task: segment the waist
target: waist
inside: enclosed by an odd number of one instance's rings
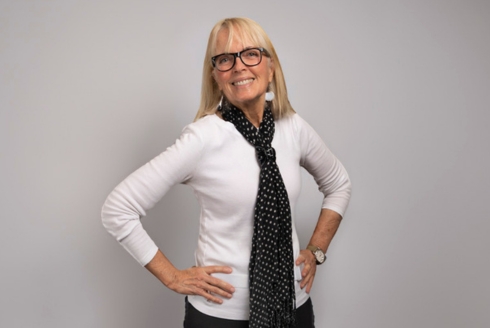
[[[233,320],[249,320],[249,274],[231,273],[232,274],[216,273],[211,275],[230,284],[235,287],[235,291],[230,299],[223,299],[223,303],[221,304],[210,302],[201,296],[193,295],[188,296],[188,300],[196,309],[205,314],[216,317]],[[295,281],[296,307],[299,307],[307,301],[309,297],[305,290],[300,288],[301,272],[300,267],[295,266]]]

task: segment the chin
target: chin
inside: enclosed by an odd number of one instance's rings
[[[231,98],[232,100],[229,98],[228,98],[232,103],[248,105],[251,105],[257,102],[260,102],[263,97],[260,95],[258,96],[254,96],[238,97]]]

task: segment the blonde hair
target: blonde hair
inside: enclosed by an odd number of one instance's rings
[[[214,55],[218,33],[225,28],[228,32],[227,50],[229,48],[236,34],[243,40],[249,40],[255,46],[264,48],[269,55],[274,67],[273,79],[269,88],[276,95],[272,101],[271,110],[275,119],[291,114],[295,112],[290,103],[287,94],[287,90],[283,73],[278,57],[270,39],[260,25],[254,21],[248,18],[227,18],[218,22],[213,28],[209,36],[207,48],[204,60],[200,106],[195,118],[197,120],[202,117],[216,113],[218,104],[222,96],[217,84],[214,79],[212,74],[214,69],[210,58]]]

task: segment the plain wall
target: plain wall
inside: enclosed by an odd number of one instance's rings
[[[245,15],[259,22],[270,35],[282,62],[293,107],[309,122],[348,169],[354,185],[352,203],[328,252],[327,263],[319,268],[312,293],[318,328],[490,327],[490,255],[489,221],[490,153],[490,2],[485,0],[257,1],[160,1],[0,0],[0,203],[2,222],[0,232],[0,327],[38,327],[181,327],[184,312],[183,297],[170,291],[134,261],[101,226],[100,209],[107,195],[123,178],[172,144],[184,126],[192,121],[199,105],[202,66],[208,33],[220,18]],[[142,220],[146,229],[176,266],[183,268],[193,265],[193,251],[196,244],[199,209],[190,187],[177,186]],[[298,229],[303,247],[307,244],[319,212],[322,198],[311,178],[305,174],[298,212]]]

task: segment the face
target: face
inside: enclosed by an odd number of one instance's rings
[[[243,110],[263,110],[265,101],[265,95],[267,88],[273,77],[273,64],[270,59],[263,54],[261,64],[250,67],[244,65],[240,58],[236,58],[235,66],[231,70],[224,72],[220,72],[215,68],[213,71],[213,77],[226,98],[234,105]],[[228,30],[222,30],[218,33],[216,45],[215,55],[227,52],[233,53],[242,51],[247,48],[252,48],[258,46],[247,41],[241,40],[238,36],[233,39],[230,48],[226,51],[226,47],[228,40]]]

